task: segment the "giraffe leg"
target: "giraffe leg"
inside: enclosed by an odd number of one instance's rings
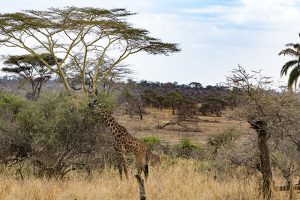
[[[136,165],[138,172],[138,174],[137,175],[141,177],[141,173],[144,172],[145,177],[147,180],[148,174],[148,165],[146,164],[146,160],[142,157],[137,157],[136,160]]]
[[[124,169],[124,174],[125,172],[126,179],[128,179],[128,172],[126,164],[125,157],[123,156],[122,164]]]
[[[123,157],[121,153],[117,153],[117,162],[120,178],[122,182],[122,176],[123,162]]]
[[[118,161],[118,168],[121,181],[122,181],[122,163],[119,159]]]
[[[122,176],[122,169],[124,169],[124,171],[126,179],[128,179],[128,172],[126,164],[125,156],[124,153],[120,153],[119,158],[119,163],[120,161],[119,166],[119,172],[121,172],[120,175]],[[121,178],[122,181],[122,177]]]

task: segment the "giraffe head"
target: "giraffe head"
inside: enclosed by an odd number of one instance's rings
[[[99,102],[98,101],[97,99],[93,99],[89,102],[88,106],[91,108],[95,108],[96,107],[101,109],[99,110],[104,110],[105,106],[103,103]]]
[[[88,106],[91,107],[95,107],[95,105],[96,105],[98,100],[96,99],[91,99],[89,102]]]
[[[107,123],[111,121],[113,121],[110,116],[110,113],[106,108],[105,104],[101,102],[100,101],[99,103],[97,99],[93,99],[89,102],[88,106],[95,111],[97,112],[95,113],[101,114],[104,119]]]

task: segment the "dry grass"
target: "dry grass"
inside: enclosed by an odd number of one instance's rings
[[[259,196],[259,183],[258,178],[254,176],[245,178],[236,173],[236,176],[222,181],[213,179],[213,175],[198,171],[194,161],[184,160],[178,160],[176,165],[171,165],[171,161],[164,161],[162,165],[155,169],[150,168],[150,176],[146,184],[146,191],[147,199],[160,200],[248,200],[262,199]],[[36,178],[28,178],[24,180],[20,180],[6,175],[0,175],[0,200],[94,200],[139,199],[138,185],[134,177],[134,169],[132,168],[129,181],[120,182],[118,174],[116,170],[107,168],[103,173],[94,173],[90,179],[86,179],[85,175],[73,174],[63,181],[35,179]],[[222,117],[200,117],[194,122],[185,122],[186,125],[194,129],[199,129],[201,132],[176,131],[176,127],[169,127],[163,130],[155,129],[155,125],[166,123],[173,118],[171,110],[167,110],[147,109],[148,114],[144,116],[144,120],[139,120],[138,116],[131,117],[123,115],[116,116],[119,123],[123,125],[134,135],[138,137],[153,136],[158,136],[164,143],[177,144],[182,137],[189,137],[195,143],[205,146],[208,138],[220,133],[226,129],[235,128],[243,140],[247,138],[254,133],[245,122],[239,122]],[[281,200],[288,199],[288,192],[274,192],[274,200]],[[218,121],[218,123],[206,123],[205,121]],[[298,193],[296,198],[300,199],[300,195]]]
[[[209,175],[205,173],[196,171],[193,161],[181,160],[177,165],[168,165],[165,161],[161,166],[156,169],[152,169],[150,176],[146,184],[146,191],[147,199],[160,200],[223,200],[251,200],[260,199],[258,189],[257,178],[253,177],[245,178],[241,178],[235,177],[225,181],[219,181],[215,180]],[[4,200],[92,200],[99,199],[103,200],[130,199],[139,199],[139,193],[137,183],[132,173],[129,180],[121,182],[117,172],[111,169],[107,169],[101,174],[95,173],[90,180],[85,179],[83,175],[74,174],[66,180],[61,181],[49,180],[45,180],[30,178],[23,181],[8,177],[1,177],[0,184],[0,199]],[[287,192],[275,192],[274,199],[283,200],[288,198]],[[296,197],[300,198],[299,193]]]

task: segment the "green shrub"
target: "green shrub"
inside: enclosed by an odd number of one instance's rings
[[[108,111],[112,111],[116,106],[116,99],[115,101],[116,97],[112,94],[108,94],[105,92],[100,92],[96,97],[98,103],[101,103]]]
[[[19,97],[15,95],[8,94],[2,93],[0,93],[0,108],[1,112],[7,111],[11,111],[14,116],[19,112],[25,102],[25,100],[20,97]]]
[[[143,138],[143,142],[147,145],[149,149],[153,149],[154,146],[157,145],[161,144],[160,139],[158,137],[154,136],[150,136]]]
[[[204,150],[201,146],[193,144],[192,143],[190,139],[188,138],[183,138],[179,141],[181,142],[175,146],[178,148],[187,148],[192,149],[196,151],[202,152]]]
[[[193,145],[190,139],[188,138],[182,138],[179,145],[180,145],[181,148],[191,148]]]

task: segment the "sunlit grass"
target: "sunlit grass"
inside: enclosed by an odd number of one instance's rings
[[[165,161],[158,168],[151,168],[149,180],[145,183],[147,199],[160,200],[195,200],[224,200],[237,200],[239,199],[248,200],[260,199],[259,194],[259,189],[257,177],[253,176],[246,178],[238,178],[239,176],[228,177],[223,180],[217,179],[210,173],[200,171],[196,169],[193,161],[184,160],[180,160],[174,165]],[[134,169],[132,168],[129,181],[120,181],[117,170],[107,168],[103,173],[94,173],[88,178],[83,174],[74,173],[62,181],[30,178],[23,180],[19,180],[13,177],[6,176],[2,175],[0,182],[0,200],[44,200],[92,200],[99,199],[104,200],[127,199],[139,199],[139,190],[138,185],[134,177]],[[288,194],[285,192],[275,192],[274,198],[279,200],[288,199]],[[295,199],[300,198],[298,193]]]

